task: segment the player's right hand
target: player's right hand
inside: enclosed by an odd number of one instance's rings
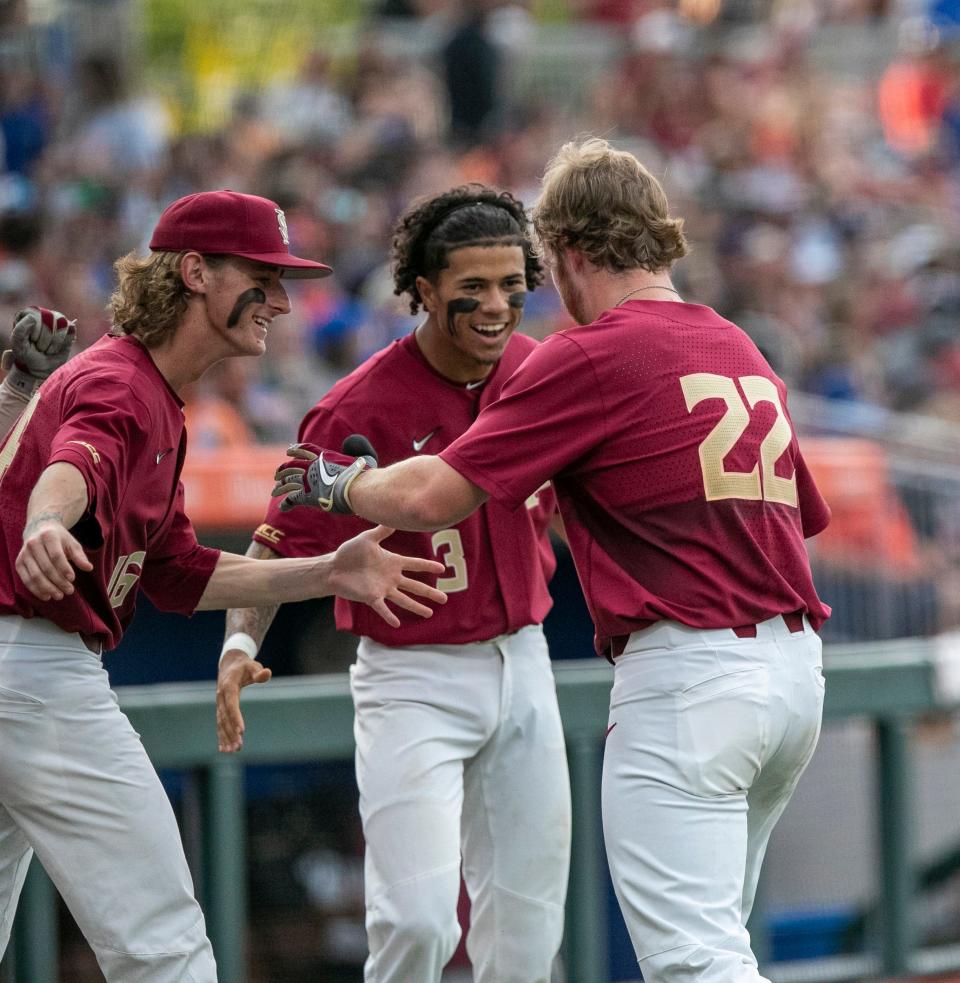
[[[240,691],[248,685],[268,682],[273,672],[241,650],[227,650],[221,658],[218,674],[216,696],[216,719],[219,751],[226,753],[236,752],[242,748],[245,727],[240,707]]]
[[[272,497],[285,496],[280,505],[281,511],[287,511],[299,505],[306,505],[341,514],[354,514],[349,502],[348,494],[350,485],[361,472],[377,466],[377,459],[371,452],[355,458],[318,448],[314,450],[306,444],[294,444],[286,451],[294,460],[280,467],[275,474],[276,485],[272,492]]]
[[[12,348],[3,353],[2,366],[12,374],[11,386],[15,384],[18,376],[32,385],[43,380],[68,360],[76,334],[76,321],[56,311],[38,307],[28,307],[16,312],[11,339]]]
[[[25,528],[23,544],[15,562],[16,571],[27,588],[39,599],[45,601],[58,601],[74,593],[75,568],[89,572],[94,568],[78,540],[56,518],[38,518],[30,521]]]

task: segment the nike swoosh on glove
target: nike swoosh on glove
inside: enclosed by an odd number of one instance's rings
[[[305,444],[293,444],[287,452],[293,460],[282,465],[275,474],[276,485],[272,492],[273,497],[285,496],[280,505],[281,511],[288,511],[299,505],[305,505],[340,514],[354,514],[348,495],[350,486],[359,473],[377,466],[376,458],[368,455],[353,458],[343,454]]]

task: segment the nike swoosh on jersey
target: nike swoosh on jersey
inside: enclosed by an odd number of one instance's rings
[[[415,439],[412,441],[412,445],[415,452],[420,452],[429,440],[437,433],[440,428],[436,428],[420,439]]]
[[[156,464],[159,465],[165,456],[172,452],[173,448],[171,447],[157,453],[156,458]]]

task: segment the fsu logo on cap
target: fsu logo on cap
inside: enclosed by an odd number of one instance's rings
[[[277,216],[279,229],[284,246],[289,245],[289,234],[286,219],[283,210],[278,207],[274,209]]]

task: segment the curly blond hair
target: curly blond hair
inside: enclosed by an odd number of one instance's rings
[[[158,251],[142,258],[133,251],[113,263],[119,281],[110,301],[113,317],[113,334],[134,335],[148,348],[154,348],[171,338],[186,312],[190,293],[181,276],[180,267],[185,251],[176,252]],[[204,255],[206,263],[216,269],[229,258],[217,255]]]
[[[135,335],[148,348],[154,348],[170,338],[186,312],[189,292],[181,277],[179,268],[184,252],[157,252],[143,258],[132,252],[113,263],[119,282],[109,301],[113,316],[113,334]]]
[[[564,144],[548,164],[544,174],[542,195],[533,212],[534,227],[545,247],[554,251],[566,247],[578,249],[598,268],[619,273],[640,267],[653,273],[666,269],[688,252],[682,219],[670,217],[667,199],[660,183],[632,154],[614,149],[605,139],[591,138]]]

